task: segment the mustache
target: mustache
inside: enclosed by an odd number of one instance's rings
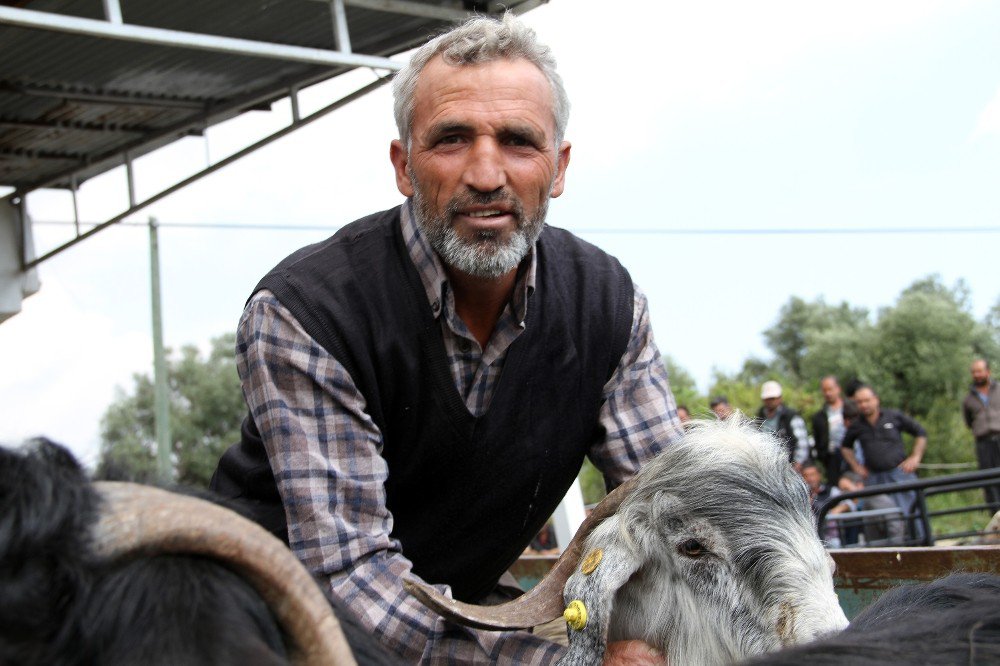
[[[456,194],[448,203],[445,209],[446,217],[451,218],[461,210],[470,206],[483,206],[495,204],[500,204],[511,212],[519,221],[524,219],[523,206],[518,198],[505,189],[501,188],[490,192],[468,191]]]

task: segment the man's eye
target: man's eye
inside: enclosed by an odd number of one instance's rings
[[[446,135],[438,140],[438,144],[455,144],[461,142],[461,136],[457,135]]]
[[[533,145],[531,141],[525,137],[519,136],[512,136],[507,139],[506,144],[517,147],[529,147]]]

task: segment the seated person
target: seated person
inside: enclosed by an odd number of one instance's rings
[[[899,544],[903,543],[905,535],[905,524],[901,518],[890,516],[867,517],[862,519],[863,531],[866,544],[878,543],[888,545]],[[858,498],[857,503],[857,511],[869,511],[887,509],[897,509],[896,505],[887,494],[879,494],[874,496]],[[859,474],[852,471],[843,473],[838,483],[840,490],[845,493],[859,491],[864,489],[864,481]]]

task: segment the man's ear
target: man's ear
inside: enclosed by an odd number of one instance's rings
[[[413,196],[414,192],[413,185],[408,173],[408,163],[409,159],[408,152],[405,145],[398,139],[392,141],[390,145],[390,159],[394,169],[397,187],[401,194],[407,197]]]
[[[560,196],[564,190],[566,170],[570,161],[571,143],[563,141],[558,149],[557,156],[557,165],[556,163],[557,172],[552,185],[550,196],[554,198]]]

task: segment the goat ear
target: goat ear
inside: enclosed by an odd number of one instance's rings
[[[569,650],[559,663],[568,666],[598,666],[602,664],[608,635],[609,623],[616,593],[640,567],[641,561],[634,544],[628,542],[620,527],[620,517],[616,515],[605,521],[588,540],[589,549],[581,560],[580,565],[567,581],[564,590],[564,599],[567,605],[566,617],[569,627]]]

